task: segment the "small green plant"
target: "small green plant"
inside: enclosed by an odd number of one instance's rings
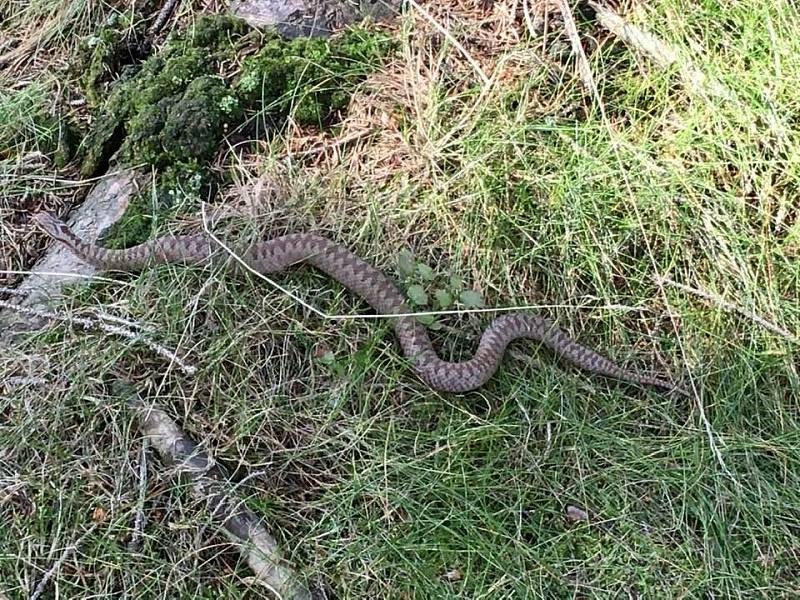
[[[344,378],[346,375],[346,364],[337,358],[335,353],[329,349],[325,348],[326,349],[320,349],[315,355],[317,362],[325,366],[338,378]]]
[[[472,309],[484,306],[484,302],[480,293],[474,290],[464,288],[463,280],[457,275],[453,273],[438,273],[428,265],[415,259],[410,251],[403,249],[398,255],[398,271],[402,280],[406,286],[406,296],[413,307],[417,310],[447,310],[455,308]],[[417,317],[421,322],[435,330],[442,328],[441,324],[434,315],[421,315]]]

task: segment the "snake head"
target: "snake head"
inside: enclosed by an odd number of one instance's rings
[[[32,215],[32,221],[51,237],[66,244],[70,244],[73,238],[73,234],[67,225],[59,219],[47,213],[42,212]]]

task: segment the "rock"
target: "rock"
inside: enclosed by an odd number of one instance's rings
[[[82,205],[72,213],[67,223],[83,239],[93,242],[122,216],[127,208],[131,196],[135,194],[144,180],[142,172],[129,170],[115,173],[100,180]],[[17,306],[41,311],[49,309],[63,286],[80,280],[74,275],[90,277],[97,270],[78,258],[61,243],[52,243],[44,256],[32,270],[30,275],[18,286],[15,296],[20,299]],[[9,343],[16,334],[41,327],[43,319],[11,309],[3,309],[0,313],[0,342]]]
[[[384,21],[394,18],[405,6],[405,0],[232,0],[230,9],[233,14],[243,19],[252,26],[258,28],[274,27],[279,34],[288,38],[305,37],[324,37],[345,26],[358,22],[367,17],[377,21]]]

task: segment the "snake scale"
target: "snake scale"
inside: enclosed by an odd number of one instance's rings
[[[496,372],[508,344],[517,338],[530,338],[541,341],[559,355],[586,371],[642,385],[650,385],[686,394],[685,390],[668,381],[622,368],[606,357],[576,342],[547,318],[537,315],[518,313],[508,313],[493,320],[482,335],[477,351],[471,359],[461,362],[446,362],[437,355],[424,325],[412,316],[391,318],[405,357],[410,358],[419,377],[433,389],[450,392],[466,392],[482,386]],[[239,254],[244,263],[259,273],[266,274],[280,272],[298,263],[306,262],[326,273],[363,299],[380,314],[393,315],[411,312],[401,291],[388,277],[341,245],[315,234],[296,233],[253,244]],[[215,244],[206,235],[166,236],[122,250],[109,250],[81,240],[64,222],[46,213],[38,213],[32,218],[49,236],[65,244],[82,259],[102,270],[138,271],[152,264],[166,263],[203,264],[213,259]],[[229,268],[237,269],[229,260]]]

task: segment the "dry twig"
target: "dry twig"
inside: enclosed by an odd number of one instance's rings
[[[212,457],[191,441],[170,417],[160,409],[147,405],[134,390],[124,384],[118,384],[119,394],[126,397],[127,404],[134,410],[143,433],[166,461],[174,466],[177,474],[187,478],[191,483],[191,490],[196,498],[206,502],[213,520],[220,525],[230,539],[240,545],[241,550],[259,582],[267,586],[280,598],[299,600],[311,599],[311,594],[299,581],[297,576],[282,557],[276,539],[267,532],[258,516],[245,505],[243,501],[234,497],[225,473]]]
[[[188,375],[193,375],[198,371],[196,367],[187,363],[173,351],[161,345],[144,338],[139,334],[126,328],[106,323],[100,320],[95,320],[65,315],[33,308],[20,306],[0,299],[0,307],[33,317],[49,320],[78,325],[86,329],[99,329],[107,333],[120,336],[143,344],[155,352],[178,365],[181,370]]]
[[[683,57],[678,50],[671,47],[651,33],[641,29],[625,20],[619,15],[606,6],[597,2],[589,1],[589,5],[595,9],[598,20],[601,25],[620,39],[651,59],[661,68],[666,69],[673,65],[677,65],[684,84],[689,90],[700,95],[711,94],[730,100],[736,99],[733,92],[717,81],[707,76],[687,58]]]
[[[166,0],[166,1],[159,12],[153,24],[149,30],[151,36],[159,33],[173,13],[175,8],[179,1],[180,0]]]
[[[800,344],[800,337],[752,312],[748,311],[725,300],[718,296],[705,291],[682,284],[665,277],[654,278],[656,283],[661,285],[666,284],[706,300],[729,312],[736,313],[756,323],[762,327],[774,333],[795,344]]]
[[[569,38],[576,58],[579,74],[583,85],[592,93],[594,97],[598,97],[596,85],[588,59],[583,49],[572,12],[566,0],[556,0],[563,19],[565,31]]]
[[[136,508],[136,513],[134,521],[134,529],[128,545],[129,550],[134,551],[138,549],[141,543],[141,536],[144,528],[145,518],[145,513],[144,508],[146,492],[147,478],[147,453],[149,446],[149,439],[145,438],[140,451],[139,470],[139,491]]]
[[[76,541],[64,548],[61,555],[52,566],[44,575],[37,585],[35,589],[30,595],[29,600],[37,600],[43,593],[48,583],[61,567],[62,565],[72,553],[76,551],[85,538],[89,536],[97,527],[96,523],[88,528]]]

